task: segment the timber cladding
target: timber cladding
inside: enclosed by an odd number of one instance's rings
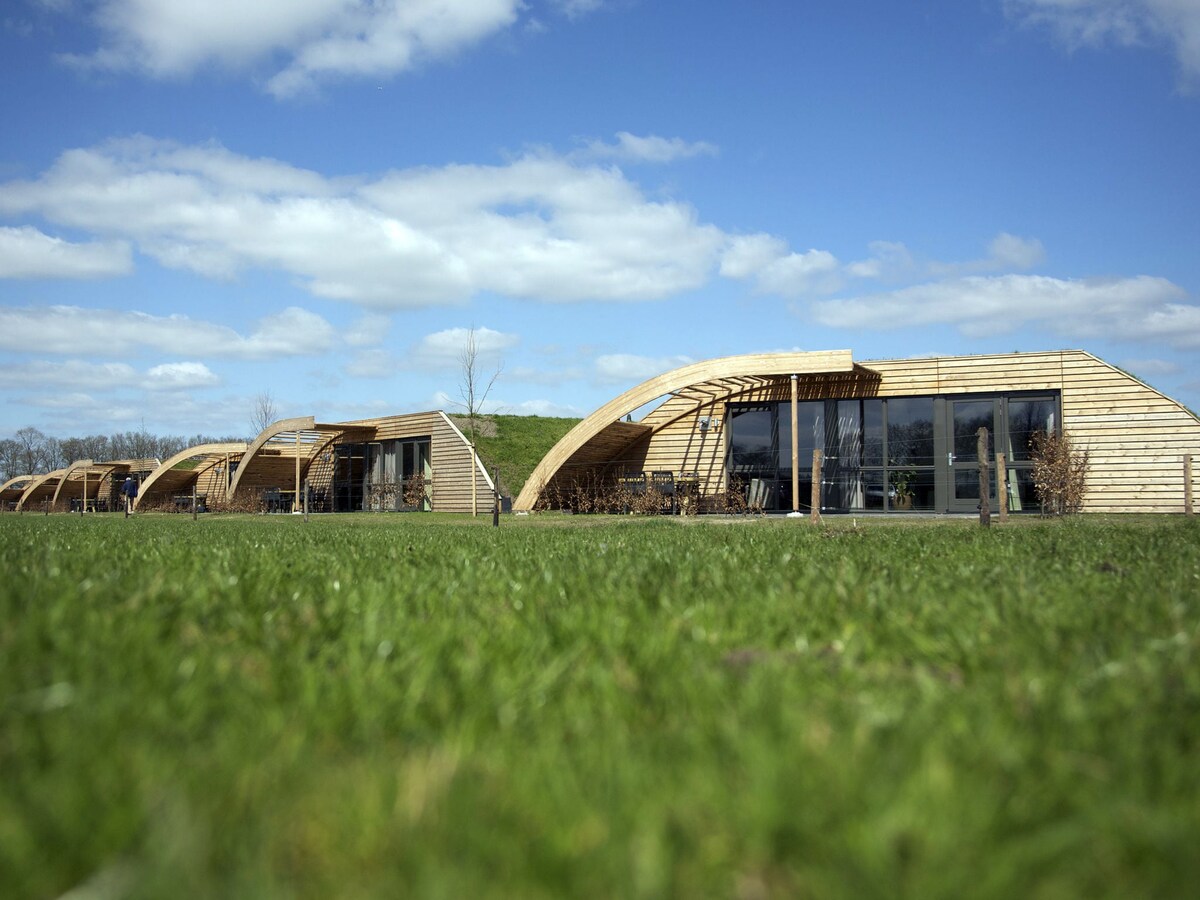
[[[1184,457],[1200,460],[1200,421],[1193,413],[1127,373],[1081,350],[868,361],[853,365],[831,354],[815,372],[803,369],[804,354],[779,356],[797,364],[795,390],[797,400],[910,396],[961,397],[1044,391],[1060,394],[1062,423],[1077,449],[1088,453],[1090,465],[1084,510],[1098,512],[1182,512],[1184,507]],[[686,366],[694,381],[685,385],[665,374],[645,384],[651,392],[655,385],[668,387],[661,404],[641,420],[617,432],[611,424],[634,410],[614,401],[580,424],[592,437],[572,445],[569,434],[548,456],[517,499],[516,509],[532,509],[540,491],[551,483],[578,479],[582,470],[697,472],[704,493],[716,493],[726,488],[726,414],[729,403],[790,400],[793,387],[784,362],[765,367],[763,355]],[[646,390],[635,388],[621,397],[645,402]],[[1200,495],[1196,473],[1200,465],[1192,465],[1192,496]]]

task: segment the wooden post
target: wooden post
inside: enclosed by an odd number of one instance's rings
[[[303,509],[304,521],[306,524],[309,520],[309,486],[308,481],[306,478],[302,487],[303,491]]]
[[[793,475],[792,482],[792,509],[793,513],[799,513],[800,493],[798,476],[799,472],[799,438],[798,415],[798,375],[794,374],[791,377],[791,406],[790,417],[791,439],[791,466]]]
[[[493,527],[499,527],[500,497],[498,489],[499,471],[498,467],[494,470],[493,483]]]
[[[1007,523],[1008,513],[1007,480],[1006,457],[1005,453],[996,453],[996,476],[999,519],[1001,524]]]
[[[1193,475],[1192,456],[1189,454],[1184,456],[1184,488],[1185,514],[1188,516],[1194,516],[1193,503]]]
[[[990,525],[990,469],[988,459],[988,431],[987,427],[980,427],[977,433],[977,457],[979,465],[979,486],[980,498],[979,513],[981,526],[986,527]]]
[[[820,519],[821,474],[822,470],[822,450],[813,450],[812,477],[811,502],[811,519],[814,524],[819,523]]]
[[[472,503],[472,516],[477,517],[478,513],[477,490],[477,476],[478,464],[475,444],[472,440],[470,444],[471,454],[471,481]]]
[[[87,493],[87,470],[83,469],[83,483],[81,509],[81,518],[86,511]]]
[[[293,512],[298,511],[301,500],[301,433],[299,429],[296,430],[295,451],[296,455],[295,474],[295,490],[293,508]]]

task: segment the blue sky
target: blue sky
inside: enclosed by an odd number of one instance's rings
[[[30,424],[56,436],[143,428],[159,434],[246,434],[256,394],[270,392],[280,413],[330,421],[435,408],[453,410],[461,398],[461,352],[472,327],[485,370],[501,369],[488,405],[500,412],[582,416],[648,376],[694,360],[758,351],[851,348],[856,359],[1081,348],[1132,371],[1171,397],[1200,409],[1200,0],[919,0],[915,3],[751,0],[10,0],[0,14],[0,437]]]

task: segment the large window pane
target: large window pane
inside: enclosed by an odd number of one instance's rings
[[[994,402],[989,399],[976,401],[953,401],[954,457],[956,462],[973,462],[978,460],[978,429],[987,427],[989,448],[994,442]]]
[[[1010,461],[1015,462],[1027,461],[1031,459],[1030,444],[1034,435],[1039,432],[1052,433],[1056,428],[1057,404],[1053,398],[1029,398],[1027,399],[1008,399],[1007,406],[1008,443],[1006,452]]]
[[[768,406],[733,408],[730,413],[730,466],[734,473],[775,471],[774,421],[773,409]]]
[[[934,461],[934,418],[932,398],[887,399],[887,452],[891,466],[932,466]]]
[[[867,399],[862,402],[863,418],[863,466],[882,466],[884,462],[884,446],[883,401],[879,399]]]

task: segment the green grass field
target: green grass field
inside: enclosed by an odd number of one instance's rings
[[[283,517],[2,516],[0,529],[0,892],[5,898],[106,897],[667,897],[959,898],[1192,897],[1200,878],[1200,526],[1182,518],[1030,521],[985,530],[965,520],[914,524],[749,520],[737,523],[545,516],[474,522],[431,515]]]

